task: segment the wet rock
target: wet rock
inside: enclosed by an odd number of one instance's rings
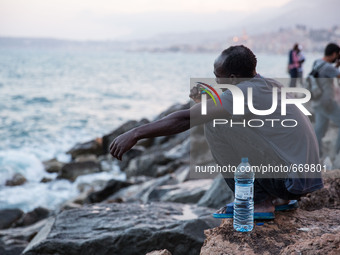
[[[96,203],[100,202],[104,200],[121,189],[129,186],[133,184],[132,183],[113,179],[109,181],[108,181],[106,185],[102,190],[89,194],[85,200],[85,203]]]
[[[94,181],[86,182],[82,182],[77,185],[77,188],[79,192],[91,192],[98,191],[102,189],[106,186],[107,182],[108,181],[102,180],[92,180]]]
[[[233,201],[233,193],[223,178],[219,177],[218,177],[216,178],[215,178],[211,186],[201,198],[198,202],[198,205],[217,209]]]
[[[85,162],[87,161],[98,162],[97,156],[93,154],[84,154],[82,155],[77,156],[74,158],[74,162]]]
[[[85,201],[90,193],[92,192],[90,191],[85,191],[81,193],[76,197],[71,200],[72,201],[68,201],[64,204],[77,204],[82,206],[85,202]]]
[[[64,165],[64,163],[57,161],[57,159],[53,158],[55,159],[53,159],[46,161],[43,162],[44,167],[46,172],[53,173],[58,173],[62,170],[61,169]]]
[[[16,227],[21,227],[31,225],[48,217],[50,213],[50,212],[48,209],[40,207],[39,207],[37,208],[36,208],[32,211],[24,214],[14,225]]]
[[[165,144],[160,144],[155,142],[152,146],[146,149],[139,150],[138,152],[132,152],[132,156],[123,157],[123,161],[119,164],[122,170],[126,173],[128,178],[133,176],[146,175],[144,176],[158,177],[170,173],[174,172],[179,166],[183,164],[183,159],[189,158],[190,146],[190,142],[188,136],[190,132],[185,132],[172,136]],[[188,161],[184,163],[188,163],[189,159]]]
[[[32,225],[25,227],[12,228],[4,230],[0,230],[0,254],[3,255],[20,255],[29,243],[33,238],[46,223],[47,219],[40,221]]]
[[[82,207],[82,205],[74,203],[75,202],[69,201],[65,203],[61,206],[60,212],[61,211],[73,209],[77,209]]]
[[[130,160],[128,165],[124,170],[128,178],[132,176],[144,175],[147,176],[156,177],[161,176],[165,174],[173,172],[183,163],[183,159],[189,158],[189,153],[190,149],[188,137],[189,132],[185,132],[175,136],[170,140],[166,143],[161,145],[155,145],[144,151],[141,155],[137,156]]]
[[[182,152],[184,153],[182,154],[189,153],[190,147],[187,143],[188,142],[188,138],[190,134],[190,130],[187,130],[187,131],[171,136],[170,135],[168,141],[162,144],[155,146],[154,146],[147,151],[152,151],[161,150],[165,152],[165,153],[168,152],[174,148],[179,145],[178,149],[180,149],[180,147],[183,147],[187,150]],[[170,158],[173,158],[173,157],[170,156]],[[174,158],[178,158],[179,157],[174,157]]]
[[[216,164],[213,158],[208,144],[205,137],[204,133],[204,129],[203,125],[202,125],[194,127],[190,131],[190,160],[196,164],[194,165],[207,165],[211,163]]]
[[[79,143],[77,144],[66,153],[71,154],[73,160],[74,159],[81,155],[87,155],[92,154],[98,156],[104,154],[103,146],[103,142],[101,138],[96,138],[96,139],[83,143]]]
[[[102,171],[106,172],[110,172],[113,171],[118,170],[117,165],[117,160],[110,155],[111,154],[107,154],[105,155],[100,156],[96,159],[100,162]]]
[[[156,146],[158,146],[166,143],[172,139],[176,137],[176,135],[169,135],[171,136],[167,136],[155,137],[154,140],[153,145]]]
[[[212,180],[192,180],[174,185],[166,185],[160,186],[153,190],[150,194],[149,199],[153,201],[157,200],[166,202],[166,201],[170,202],[189,203],[197,203],[209,188],[211,186]]]
[[[174,173],[178,168],[184,164],[185,163],[181,160],[172,160],[174,161],[170,161],[169,163],[165,165],[161,165],[157,167],[155,171],[156,171],[156,175],[157,177],[162,176],[166,175],[164,174]]]
[[[59,173],[58,178],[69,179],[67,180],[73,181],[79,176],[89,174],[96,173],[101,171],[101,166],[99,163],[91,161],[87,161],[83,162],[75,162],[69,163],[64,165]]]
[[[148,154],[144,154],[136,158],[132,159],[129,163],[127,167],[124,171],[125,171],[127,177],[142,175],[154,177],[158,176],[157,175],[157,167],[160,166],[165,165],[171,161],[171,159],[167,158],[162,151],[156,151],[158,152]]]
[[[24,213],[22,210],[18,209],[2,209],[4,210],[0,210],[0,229],[5,229],[11,227],[15,222],[21,218]]]
[[[138,121],[132,120],[127,122],[121,125],[121,126],[110,133],[104,136],[103,136],[102,140],[103,152],[105,154],[109,153],[109,147],[112,141],[118,136],[136,127],[149,123],[150,122],[146,119],[141,119],[143,120],[136,122]]]
[[[187,164],[185,164],[181,166],[174,172],[172,174],[180,184],[181,183],[185,181],[189,180],[190,174],[190,167],[188,166],[188,162],[187,160]]]
[[[125,171],[125,170],[129,164],[129,163],[132,159],[137,157],[141,155],[144,151],[145,149],[143,147],[139,146],[134,146],[131,150],[127,151],[124,155],[122,161],[119,161],[118,164],[121,170],[121,171]]]
[[[164,249],[162,250],[158,250],[147,253],[146,255],[172,255],[168,250]]]
[[[154,203],[142,205],[135,203],[116,204],[102,204],[84,207],[80,209],[67,210],[57,215],[55,219],[48,222],[45,226],[31,242],[24,252],[23,255],[44,254],[61,254],[76,255],[81,254],[85,255],[90,254],[125,254],[123,255],[145,254],[152,251],[162,249],[166,249],[174,255],[193,255],[199,254],[204,238],[203,230],[219,225],[220,220],[213,219],[210,215],[213,212],[209,209],[192,205],[187,205],[171,203]]]
[[[27,180],[22,174],[18,173],[17,173],[13,175],[12,179],[6,181],[5,185],[8,186],[18,186],[22,185],[27,182]]]
[[[47,183],[52,181],[53,179],[45,177],[43,177],[40,182],[43,183]]]
[[[173,160],[178,159],[184,158],[189,156],[190,148],[190,138],[187,138],[182,142],[178,144],[169,150],[165,151],[165,156],[168,158]]]
[[[145,203],[149,201],[149,197],[151,192],[156,188],[161,185],[170,184],[176,181],[173,177],[169,175],[165,175],[165,176],[147,181],[143,183],[138,184],[127,187],[120,190],[105,200],[108,202],[113,202],[117,201],[124,202],[132,202],[139,201]]]
[[[148,176],[132,176],[128,178],[127,181],[132,183],[135,184],[139,184],[152,180],[156,179],[155,178]]]

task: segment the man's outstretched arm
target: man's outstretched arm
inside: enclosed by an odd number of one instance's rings
[[[208,115],[201,115],[201,104],[196,104],[188,110],[183,110],[175,112],[159,120],[133,129],[121,135],[114,139],[110,146],[110,152],[112,156],[120,160],[122,159],[123,154],[129,150],[141,139],[146,138],[150,138],[160,136],[166,136],[175,134],[186,131],[190,128],[204,123],[216,118],[227,118],[230,114],[221,106],[215,106],[213,100],[207,100],[207,107]]]

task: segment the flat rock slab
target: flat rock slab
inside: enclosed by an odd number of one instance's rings
[[[199,254],[202,245],[205,238],[204,234],[204,230],[218,226],[221,220],[212,219],[211,214],[214,210],[203,207],[198,207],[194,205],[186,205],[174,203],[163,203],[160,202],[148,204],[126,203],[101,204],[75,209],[64,211],[48,222],[45,226],[37,235],[25,250],[23,254],[27,255],[40,254],[64,254],[73,255],[99,254],[103,255],[108,254],[144,254],[156,250],[166,249],[174,255],[181,254]]]

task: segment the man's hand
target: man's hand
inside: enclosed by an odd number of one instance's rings
[[[138,139],[136,139],[135,135],[133,130],[130,130],[130,131],[123,134],[119,136],[114,139],[110,146],[110,153],[111,155],[119,160],[123,160],[122,159],[123,154],[129,150],[137,143]]]
[[[193,102],[200,103],[201,101],[201,90],[199,88],[202,86],[198,85],[196,86],[194,86],[190,91],[190,93],[189,97],[195,101]]]

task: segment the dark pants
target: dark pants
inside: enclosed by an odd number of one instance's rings
[[[290,69],[289,72],[291,78],[289,87],[296,87],[296,85],[298,77],[298,72],[297,68],[292,68],[294,69]]]
[[[267,142],[252,128],[239,126],[217,125],[214,128],[212,122],[205,123],[205,135],[213,156],[217,164],[221,166],[228,166],[226,165],[237,166],[240,164],[242,157],[248,157],[250,165],[255,166],[265,165],[278,166],[287,164],[276,154],[271,145]],[[270,198],[279,198],[287,200],[300,198],[301,196],[289,192],[286,188],[285,183],[287,176],[282,177],[282,174],[276,178],[271,175],[270,177],[255,175],[254,190],[254,202],[259,203]],[[223,175],[229,187],[234,191],[235,181],[234,183],[233,175]]]
[[[270,198],[274,199],[275,198],[279,198],[287,200],[291,200],[300,198],[301,196],[302,195],[297,195],[289,192],[286,188],[284,181],[284,179],[270,178],[258,178],[260,179],[255,179],[254,184],[254,203],[256,204],[266,200]],[[235,182],[233,178],[225,178],[225,180],[228,185],[233,192],[235,192],[234,187],[235,189]]]

